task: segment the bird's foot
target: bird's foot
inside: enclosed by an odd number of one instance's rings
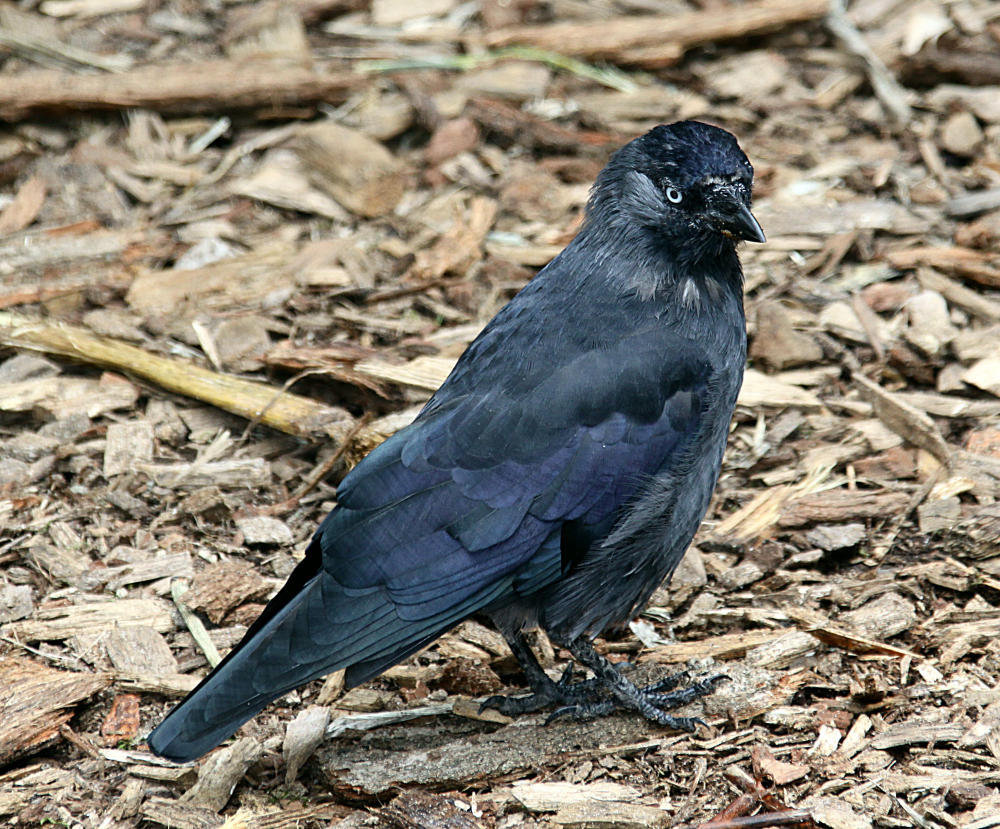
[[[534,712],[554,706],[570,709],[599,703],[602,696],[602,685],[596,678],[573,682],[574,664],[570,662],[557,682],[551,680],[534,688],[533,693],[523,696],[494,695],[481,702],[479,710],[494,709],[507,716],[516,716]],[[621,663],[615,667],[619,670],[631,667],[631,663]]]
[[[570,717],[575,720],[584,721],[607,715],[618,709],[629,709],[636,710],[648,719],[661,725],[688,732],[694,732],[699,725],[706,725],[700,718],[672,716],[666,712],[713,692],[718,683],[728,679],[726,675],[719,674],[677,690],[673,690],[688,677],[688,672],[681,672],[644,687],[637,687],[622,678],[623,682],[615,682],[613,698],[591,701],[581,701],[559,707],[547,717],[546,724],[563,717]]]

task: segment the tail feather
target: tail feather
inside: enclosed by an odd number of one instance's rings
[[[446,610],[420,620],[402,618],[385,588],[345,589],[324,570],[307,569],[308,558],[274,599],[236,647],[148,736],[148,745],[157,755],[180,762],[196,759],[222,742],[272,701],[306,682],[341,668],[347,668],[347,685],[352,686],[376,675],[416,651],[511,588],[509,579],[500,580],[461,600]],[[347,603],[352,606],[346,622],[338,619]]]
[[[270,702],[310,679],[336,669],[336,654],[331,654],[334,664],[328,668],[316,662],[306,664],[292,662],[286,657],[290,631],[298,626],[297,619],[324,576],[318,575],[310,581],[262,626],[250,629],[245,637],[209,675],[173,709],[146,739],[150,749],[158,755],[177,762],[190,761],[206,753],[235,732],[238,727],[258,713]]]

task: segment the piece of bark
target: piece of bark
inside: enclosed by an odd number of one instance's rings
[[[766,574],[764,568],[757,562],[748,558],[734,566],[729,568],[718,574],[719,583],[728,590],[734,591],[745,587],[763,578]]]
[[[941,129],[941,142],[944,149],[959,157],[971,157],[976,155],[984,140],[985,136],[974,115],[966,111],[961,111],[948,117]]]
[[[344,690],[344,669],[340,669],[330,674],[324,679],[323,684],[316,698],[316,703],[320,705],[329,705],[336,701],[342,694]]]
[[[463,117],[446,121],[436,128],[424,150],[424,158],[428,165],[435,166],[455,156],[473,149],[477,146],[481,138],[479,130],[475,122],[471,118]]]
[[[528,147],[577,153],[589,153],[602,152],[620,144],[620,137],[606,133],[570,129],[532,114],[508,103],[488,98],[476,97],[469,100],[465,113],[481,126],[484,132],[504,141]],[[544,264],[555,254],[551,254],[540,264]]]
[[[838,203],[826,202],[800,202],[766,200],[754,206],[754,213],[767,233],[769,242],[773,245],[775,237],[813,235],[827,236],[843,232],[845,228],[879,230],[898,235],[923,234],[931,229],[932,224],[923,214],[916,210],[912,211],[895,201],[884,198],[859,198]]]
[[[846,521],[863,518],[888,518],[904,508],[909,502],[909,496],[904,493],[859,491],[833,491],[804,495],[794,499],[783,507],[778,518],[778,525],[784,527],[798,527],[813,523]]]
[[[3,689],[0,699],[0,763],[5,765],[18,758],[34,752],[58,739],[60,727],[69,721],[73,714],[70,708],[78,702],[89,698],[110,684],[111,678],[106,674],[59,671],[19,657],[0,657],[0,685]]]
[[[1000,210],[994,210],[971,221],[959,224],[954,230],[954,241],[959,245],[985,250],[995,249],[1000,241]]]
[[[46,377],[18,382],[0,384],[0,411],[33,411],[42,413],[53,420],[77,416],[92,418],[108,412],[134,407],[139,395],[139,389],[133,384],[118,376],[106,375],[98,381],[83,377]],[[7,332],[0,317],[0,341],[5,341]]]
[[[301,160],[290,150],[279,148],[269,151],[253,174],[236,180],[232,186],[233,193],[290,210],[313,214],[341,222],[349,221],[349,212],[339,203],[313,184]],[[282,271],[288,273],[288,267],[283,267]]]
[[[0,583],[0,624],[25,618],[31,614],[34,608],[31,586],[27,585],[14,585],[4,581]]]
[[[409,792],[400,795],[387,806],[379,810],[380,825],[394,829],[477,829],[483,825],[479,819],[470,813],[469,809],[463,810],[455,803],[456,798],[423,792]]]
[[[958,84],[937,84],[927,94],[925,101],[944,110],[957,109],[969,110],[979,119],[988,124],[1000,122],[1000,86],[992,86],[976,88]]]
[[[114,627],[106,636],[104,643],[109,658],[114,668],[125,675],[159,677],[178,673],[178,663],[162,634],[151,627],[145,626]]]
[[[402,197],[406,189],[408,177],[401,163],[382,145],[362,133],[343,126],[333,121],[325,121],[300,128],[292,145],[308,171],[312,181],[350,211],[360,216],[372,218],[384,215],[391,211]]]
[[[222,489],[245,489],[265,486],[271,479],[271,468],[266,459],[259,458],[237,458],[206,463],[197,461],[189,463],[163,464],[148,463],[138,465],[136,470],[149,476],[158,485],[175,489],[212,486]]]
[[[144,781],[135,777],[130,777],[126,779],[121,793],[106,814],[113,821],[122,821],[136,816],[146,795],[146,785]]]
[[[767,375],[755,369],[746,369],[738,400],[738,404],[752,408],[760,406],[775,407],[798,407],[810,409],[822,408],[822,402],[816,395],[800,387],[784,381],[778,377]]]
[[[859,654],[881,654],[897,657],[919,658],[920,655],[906,649],[873,640],[856,634],[842,628],[826,625],[818,625],[808,627],[808,632],[823,643]]]
[[[91,566],[92,562],[89,556],[73,546],[48,544],[39,539],[28,548],[28,554],[35,565],[55,580],[68,584],[78,584],[84,572]]]
[[[278,107],[340,101],[363,80],[362,76],[320,63],[307,67],[290,61],[213,59],[203,61],[145,66],[114,74],[89,75],[62,71],[33,71],[7,76],[0,88],[0,119],[13,122],[34,114],[55,114],[75,111],[145,109],[168,112],[210,112],[257,107]]]
[[[912,118],[912,110],[908,102],[907,92],[899,83],[848,15],[843,0],[833,0],[829,5],[825,21],[827,27],[843,44],[848,51],[862,61],[872,89],[885,110],[899,126],[906,126]]]
[[[330,718],[330,710],[325,706],[311,706],[301,712],[288,724],[282,746],[282,753],[286,764],[285,777],[286,785],[291,785],[295,780],[302,765],[306,762],[323,740]]]
[[[273,60],[279,58],[308,67],[312,66],[312,58],[302,19],[293,3],[267,2],[244,7],[229,17],[229,24],[223,36],[223,42],[227,58],[243,60],[258,59]]]
[[[120,673],[115,675],[115,680],[120,688],[141,693],[149,693],[181,698],[191,692],[199,683],[200,677],[188,674],[175,673],[159,675]]]
[[[906,722],[895,724],[873,738],[871,744],[873,748],[882,749],[894,748],[907,745],[949,743],[958,741],[966,731],[965,727],[959,724],[926,723],[912,722]]]
[[[1000,55],[997,55],[994,42],[990,40],[986,43],[971,41],[960,38],[960,48],[949,47],[934,40],[926,44],[915,54],[903,57],[901,68],[904,80],[921,86],[939,84],[943,79],[975,86],[1000,85]]]
[[[823,358],[823,351],[819,345],[812,337],[795,329],[788,313],[780,302],[766,301],[758,304],[756,312],[756,329],[749,356],[761,360],[774,369],[780,370],[816,362]]]
[[[211,621],[218,625],[228,612],[240,604],[251,599],[260,598],[268,592],[269,585],[249,562],[234,558],[208,566],[199,572],[192,581],[190,590],[184,595],[184,603],[190,608],[204,611]]]
[[[1000,322],[1000,303],[966,287],[951,279],[927,268],[919,268],[917,272],[918,279],[924,288],[936,291],[942,295],[951,303],[963,309],[992,323]]]
[[[151,797],[145,801],[141,809],[142,814],[145,819],[171,829],[215,829],[222,826],[226,821],[213,810],[200,806],[162,797]]]
[[[489,695],[499,690],[503,684],[497,675],[488,665],[469,659],[459,657],[449,661],[438,681],[439,685],[450,694],[463,694],[476,697]]]
[[[35,219],[43,206],[46,194],[46,188],[44,180],[36,176],[27,180],[18,190],[14,198],[0,213],[0,236],[22,230],[30,225]]]
[[[650,662],[665,664],[676,663],[684,663],[692,659],[711,657],[717,659],[732,659],[741,657],[749,650],[781,637],[786,632],[779,630],[764,630],[720,635],[698,640],[677,642],[659,646],[643,653],[639,659],[640,664]]]
[[[947,550],[953,554],[974,559],[986,559],[1000,555],[1000,504],[992,504],[978,508],[980,509],[945,530],[943,538]]]
[[[843,614],[839,617],[846,625],[859,631],[868,637],[880,639],[889,638],[912,628],[916,625],[917,615],[913,604],[894,592],[889,592],[870,601],[855,610]]]
[[[128,585],[157,580],[166,577],[191,578],[194,574],[191,555],[187,551],[142,559],[120,566],[92,570],[88,575],[99,583],[104,583],[111,592]]]
[[[994,325],[984,328],[976,328],[958,332],[952,341],[951,346],[955,355],[960,361],[968,363],[985,358],[995,356],[1000,340],[1000,325]]]
[[[865,537],[867,533],[866,527],[859,523],[847,523],[849,524],[818,525],[805,534],[806,539],[809,543],[826,551],[833,551],[852,548],[858,545]]]
[[[802,809],[808,816],[809,821],[823,829],[873,829],[873,823],[872,818],[865,814],[859,814],[847,803],[837,798],[814,796],[798,802]]]
[[[745,656],[745,662],[749,665],[776,670],[788,667],[797,659],[815,651],[821,643],[815,637],[801,631],[794,630],[785,632],[773,640],[749,650]]]
[[[949,216],[962,218],[974,216],[1000,207],[1000,186],[988,189],[977,191],[954,197],[945,204],[945,211]]]
[[[378,358],[355,363],[354,370],[361,374],[394,384],[412,387],[429,391],[434,391],[441,385],[451,372],[457,362],[457,358],[423,355],[401,364],[392,364]]]
[[[1000,415],[1000,402],[985,400],[977,400],[954,396],[921,391],[903,391],[895,393],[900,399],[929,414],[936,416],[954,418],[992,418]]]
[[[437,279],[449,272],[462,274],[482,257],[482,247],[486,237],[492,227],[497,214],[497,202],[485,197],[475,197],[470,202],[467,209],[455,221],[451,228],[429,248],[417,252],[415,261],[406,277],[427,280]]]
[[[528,811],[537,813],[556,812],[564,807],[597,801],[605,802],[633,803],[641,799],[641,792],[636,788],[613,782],[598,780],[587,784],[583,784],[560,781],[531,782],[523,781],[515,783],[511,789],[511,795]]]
[[[962,491],[970,491],[984,503],[991,503],[1000,497],[1000,460],[988,455],[974,453],[959,449],[955,455],[954,477],[971,482],[971,487],[963,487]]]
[[[146,228],[117,230],[102,229],[89,224],[66,227],[25,231],[0,240],[0,260],[13,270],[39,272],[47,268],[66,263],[80,264],[90,261],[122,256],[129,249],[161,250],[166,238],[161,231]],[[75,293],[96,282],[94,277],[84,278],[74,276],[59,280],[46,279],[45,283],[27,287],[22,283],[0,294],[0,306],[27,302],[37,302],[67,293]],[[106,272],[100,280],[114,282],[116,277]]]
[[[688,49],[701,45],[773,31],[790,25],[820,18],[829,10],[829,0],[765,0],[728,9],[724,16],[712,8],[680,15],[655,15],[625,16],[592,21],[567,21],[531,26],[513,27],[487,33],[485,40],[488,46],[530,45],[562,54],[656,67],[676,63]]]
[[[138,735],[140,726],[139,705],[140,699],[138,695],[126,693],[116,695],[110,709],[102,722],[100,730],[105,745],[114,745],[122,741],[131,741]]]
[[[55,17],[74,17],[82,19],[133,11],[143,8],[141,0],[45,0],[40,6],[43,13],[48,16]]]
[[[293,293],[296,285],[296,272],[293,266],[296,250],[290,245],[278,242],[261,246],[242,254],[192,268],[173,268],[156,270],[140,267],[126,294],[126,301],[133,310],[144,316],[163,315],[173,319],[188,319],[212,311],[229,311],[235,306],[246,308],[263,307],[275,297]]]
[[[978,361],[966,370],[961,377],[964,382],[987,391],[996,396],[1000,397],[1000,358],[994,357],[988,357]]]
[[[236,519],[236,526],[242,532],[245,543],[263,545],[290,545],[294,541],[292,532],[286,523],[272,516],[264,515],[255,515]]]
[[[9,623],[3,629],[5,634],[26,642],[60,640],[75,636],[105,633],[117,626],[149,626],[162,633],[174,629],[169,605],[161,599],[122,599],[95,602],[51,608],[39,608],[32,619]]]
[[[810,769],[809,765],[788,763],[778,761],[765,745],[758,745],[753,748],[752,757],[755,772],[764,774],[771,778],[775,785],[782,786],[806,776]]]
[[[928,415],[857,372],[853,375],[853,382],[863,397],[872,404],[875,413],[883,423],[906,440],[919,447],[927,450],[943,464],[947,466],[951,464],[951,451],[934,422]]]
[[[211,333],[219,361],[226,369],[236,372],[254,371],[262,367],[261,358],[270,348],[272,343],[268,331],[268,323],[265,318],[255,315],[242,315],[234,318],[222,320]]]
[[[956,496],[928,500],[917,507],[919,532],[931,534],[948,528],[952,526],[961,518],[962,508],[961,500]]]
[[[329,742],[319,749],[318,760],[332,789],[341,796],[369,799],[398,788],[418,786],[437,791],[464,788],[524,770],[564,764],[573,755],[614,753],[613,747],[649,738],[649,725],[635,717],[615,715],[597,722],[581,723],[558,721],[547,727],[526,723],[523,718],[498,730],[485,733],[483,724],[465,720],[439,720],[432,732],[422,732],[421,745],[415,749],[407,726],[380,729],[377,742],[348,746]]]
[[[263,752],[263,748],[257,740],[247,737],[242,738],[211,755],[199,769],[197,783],[180,797],[181,802],[203,807],[218,812],[226,805],[235,788],[250,766],[258,760]]]
[[[665,829],[675,824],[670,816],[657,806],[641,804],[594,801],[595,802],[570,804],[563,807],[551,818],[552,823],[572,829],[582,829],[586,827],[614,827],[614,829],[638,829],[648,827],[652,829]]]
[[[472,95],[479,95],[521,102],[545,97],[552,77],[552,71],[546,66],[536,62],[509,60],[490,66],[482,67],[463,74],[455,81],[454,89]]]
[[[143,420],[135,420],[122,423],[113,423],[108,425],[107,430],[103,469],[106,478],[133,471],[137,463],[152,460],[154,436],[152,424]]]

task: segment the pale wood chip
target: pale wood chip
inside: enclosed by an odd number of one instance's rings
[[[162,633],[172,630],[174,626],[169,604],[159,599],[143,599],[135,598],[91,602],[60,607],[40,608],[35,612],[33,619],[13,622],[3,628],[5,634],[26,642],[60,640],[79,635],[102,634],[116,627],[141,626],[151,627]]]

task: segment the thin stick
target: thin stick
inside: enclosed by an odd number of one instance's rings
[[[291,435],[312,440],[330,438],[341,440],[353,429],[354,420],[346,411],[325,405],[305,397],[283,392],[269,385],[213,371],[188,362],[151,353],[133,345],[110,338],[96,335],[81,327],[57,322],[48,322],[9,312],[0,312],[0,343],[60,355],[87,363],[105,366],[132,374],[170,391],[194,398]]]
[[[652,66],[676,63],[688,49],[708,43],[762,33],[821,17],[828,12],[829,0],[763,0],[727,8],[724,15],[714,8],[676,15],[645,15],[595,21],[563,21],[547,24],[510,27],[487,33],[485,42],[490,48],[517,45],[535,47],[564,55]]]
[[[143,108],[161,111],[210,112],[257,107],[279,107],[321,102],[337,103],[364,80],[362,76],[320,64],[312,65],[276,60],[237,60],[216,59],[186,63],[156,64],[109,75],[93,75],[56,71],[35,71],[7,75],[0,87],[0,119],[14,121],[35,113]]]
[[[355,424],[349,433],[345,436],[336,450],[325,462],[317,466],[313,472],[293,495],[292,499],[297,502],[316,486],[320,481],[324,479],[347,452],[352,442],[362,431],[372,419],[371,412],[366,412]]]
[[[365,429],[372,418],[370,413],[365,413],[355,424],[350,431],[341,441],[336,451],[325,461],[317,466],[296,492],[284,501],[270,506],[262,510],[263,514],[274,515],[284,514],[295,508],[301,499],[317,485],[321,480],[327,476],[348,450],[357,436]]]
[[[205,626],[197,616],[186,604],[183,597],[188,590],[187,586],[180,580],[174,580],[171,584],[171,597],[186,626],[211,667],[214,668],[221,660],[221,656],[211,639]]]
[[[816,827],[815,822],[811,812],[807,810],[789,810],[780,812],[771,812],[745,817],[738,817],[728,820],[707,822],[696,825],[696,829],[759,829],[763,827],[798,825],[806,827]]]
[[[860,59],[864,64],[872,89],[891,117],[901,126],[907,125],[912,119],[912,110],[907,101],[906,91],[898,82],[847,15],[843,0],[833,0],[826,22],[827,28],[840,39],[848,51]]]

